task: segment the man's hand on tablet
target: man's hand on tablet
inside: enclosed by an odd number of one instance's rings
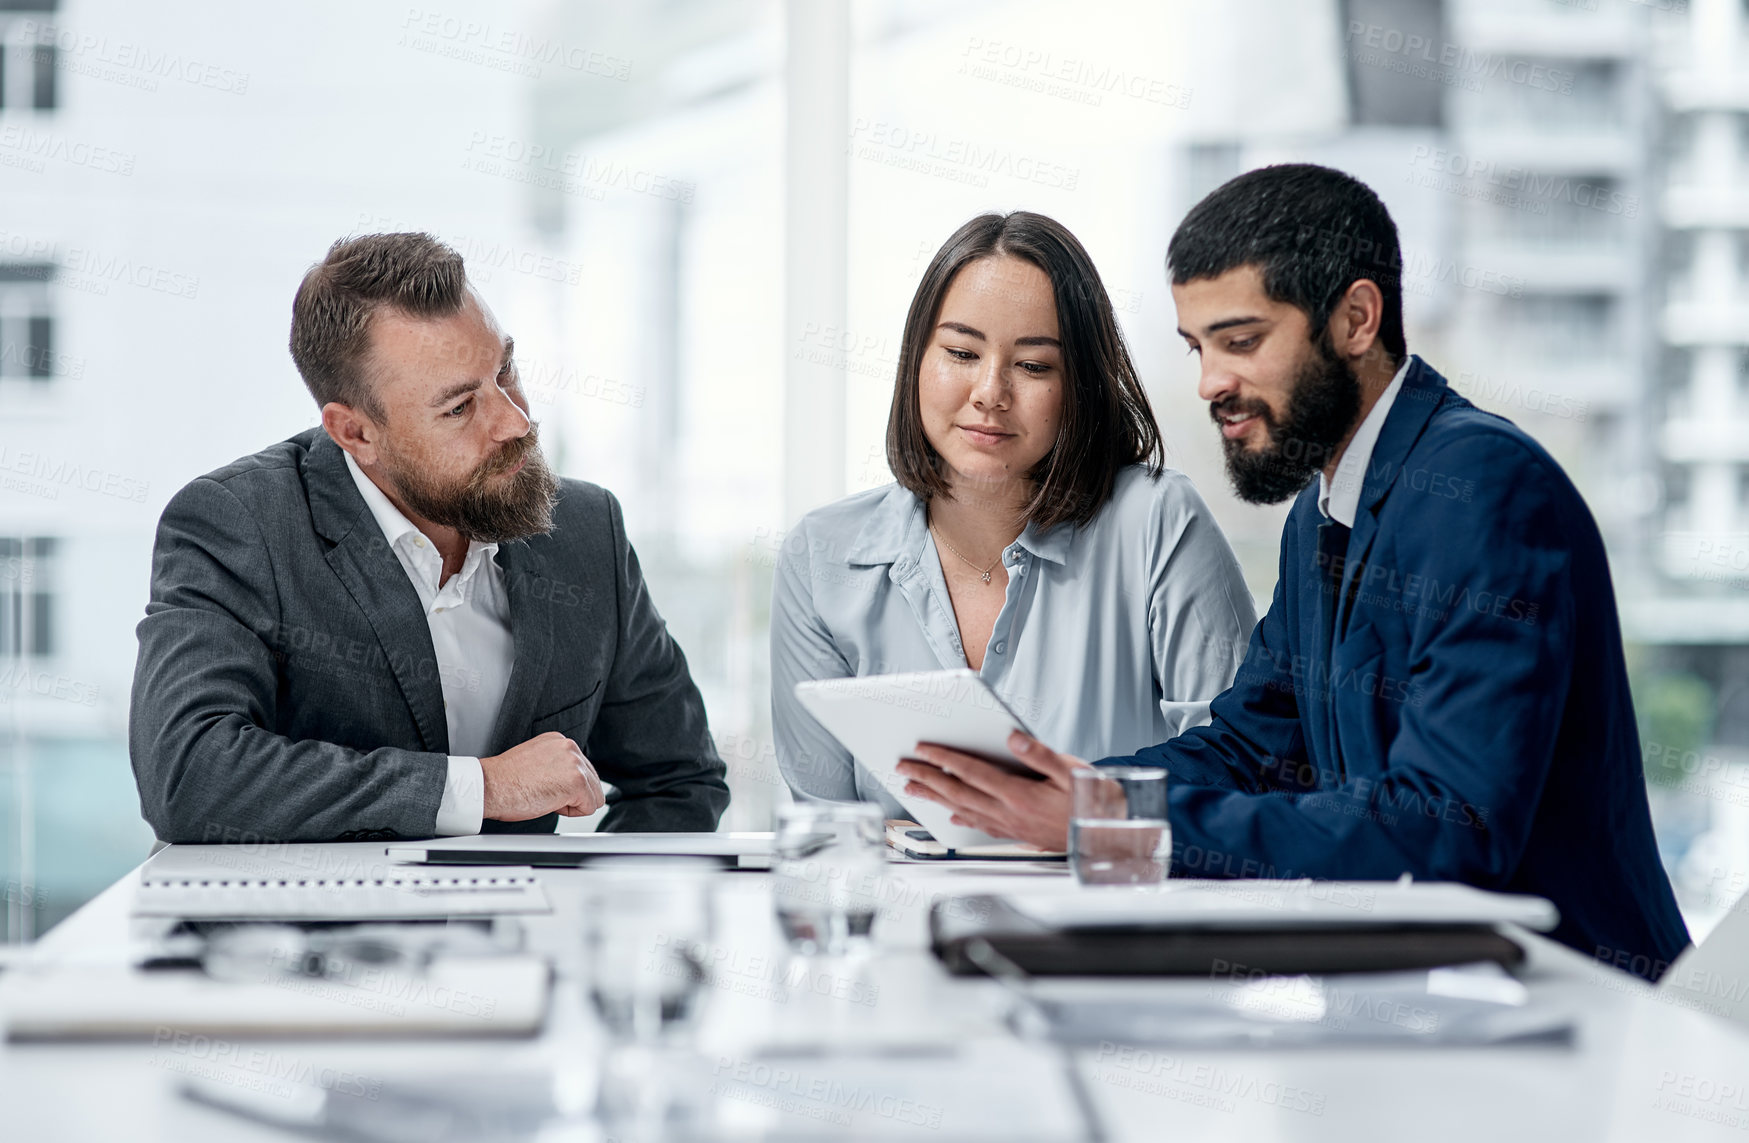
[[[896,771],[908,780],[903,794],[925,798],[953,810],[953,823],[976,828],[998,838],[1012,838],[1051,850],[1066,850],[1073,770],[1089,765],[1079,758],[1055,751],[1019,731],[1009,735],[1008,746],[1018,759],[1044,776],[1042,780],[1018,776],[968,754],[919,742],[914,759],[901,762]]]

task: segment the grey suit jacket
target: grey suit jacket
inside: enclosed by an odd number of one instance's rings
[[[144,817],[162,840],[191,842],[431,837],[447,774],[447,726],[435,652],[418,595],[355,486],[338,448],[319,426],[191,482],[169,502],[158,525],[147,614],[141,623],[128,736]],[[489,751],[495,754],[548,730],[574,738],[613,789],[603,830],[712,830],[728,801],[724,766],[713,747],[700,694],[648,593],[613,495],[587,482],[563,480],[552,533],[499,546],[510,609],[514,664]],[[521,823],[484,822],[485,831],[551,832],[556,814]]]

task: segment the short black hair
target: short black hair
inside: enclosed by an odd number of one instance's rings
[[[940,247],[923,274],[907,314],[887,432],[887,460],[899,484],[926,502],[938,495],[952,498],[942,459],[923,431],[920,403],[920,373],[949,287],[966,265],[986,257],[1015,257],[1038,267],[1050,281],[1056,306],[1064,372],[1062,415],[1055,445],[1027,476],[1035,486],[1024,516],[1041,533],[1061,523],[1089,524],[1110,498],[1122,468],[1141,463],[1157,478],[1164,465],[1163,441],[1139,374],[1117,322],[1109,296],[1087,251],[1068,229],[1049,216],[1027,211],[982,214],[966,222]]]
[[[1397,228],[1383,202],[1369,186],[1345,172],[1314,164],[1283,164],[1260,168],[1237,176],[1207,195],[1183,219],[1168,245],[1167,265],[1173,284],[1219,276],[1240,266],[1255,265],[1261,269],[1265,294],[1274,301],[1290,304],[1307,314],[1314,340],[1321,334],[1338,301],[1355,281],[1368,278],[1378,286],[1384,300],[1378,340],[1397,365],[1407,354],[1402,315],[1402,258]]]

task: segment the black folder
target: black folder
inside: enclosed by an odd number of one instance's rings
[[[999,895],[940,898],[930,912],[931,948],[953,975],[983,975],[983,971],[965,954],[968,942],[979,940],[1031,976],[1209,976],[1325,974],[1425,969],[1478,962],[1495,962],[1509,969],[1524,961],[1525,950],[1491,924],[1399,924],[1230,928],[1150,925],[1131,928],[1053,929],[1015,910]]]

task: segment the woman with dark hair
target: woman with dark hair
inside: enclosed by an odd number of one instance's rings
[[[1019,210],[973,218],[943,244],[924,274],[907,316],[887,434],[888,462],[898,481],[812,511],[785,539],[775,578],[771,623],[773,722],[780,768],[797,797],[880,801],[889,817],[905,817],[897,801],[799,706],[793,688],[803,680],[973,667],[1043,740],[1088,760],[1135,751],[1208,721],[1208,702],[1230,685],[1256,619],[1252,600],[1229,545],[1187,476],[1164,467],[1159,430],[1096,270],[1082,245],[1059,222]]]

